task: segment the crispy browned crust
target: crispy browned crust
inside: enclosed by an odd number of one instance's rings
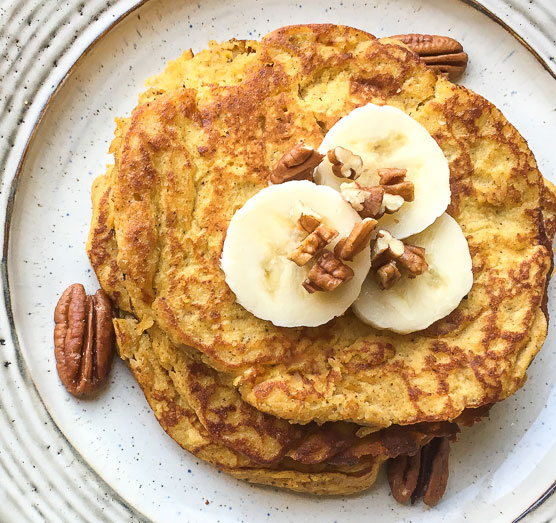
[[[195,348],[212,367],[238,375],[242,397],[258,409],[301,422],[345,419],[385,426],[456,418],[463,409],[501,400],[522,385],[527,367],[546,336],[546,319],[541,311],[552,256],[543,227],[543,181],[525,141],[492,104],[464,88],[435,77],[414,55],[395,43],[383,44],[363,32],[339,26],[299,26],[277,30],[263,39],[241,84],[200,90],[178,88],[136,108],[116,156],[113,178],[118,266],[126,275],[125,285],[138,318],[153,318],[176,344]],[[299,139],[318,147],[324,131],[351,109],[368,102],[394,104],[409,113],[427,128],[443,149],[451,165],[452,202],[449,211],[466,233],[473,258],[474,288],[455,312],[422,333],[400,336],[374,331],[349,314],[317,329],[281,329],[257,319],[237,305],[218,265],[225,230],[234,211],[265,185],[270,165]]]
[[[187,387],[177,369],[188,370],[188,366],[180,362],[179,350],[173,368],[167,360],[169,346],[163,334],[154,328],[140,335],[137,322],[130,319],[117,319],[115,324],[120,354],[129,366],[162,427],[178,444],[195,455],[237,478],[252,482],[286,488],[297,491],[323,495],[349,494],[366,489],[374,483],[381,463],[385,460],[385,456],[368,453],[353,463],[328,464],[323,462],[304,464],[284,456],[285,451],[279,455],[260,446],[260,442],[275,447],[274,442],[284,449],[294,443],[291,439],[285,440],[276,425],[282,424],[283,433],[293,432],[301,436],[303,429],[294,427],[290,432],[286,421],[275,420],[275,427],[269,427],[270,419],[262,420],[263,426],[252,425],[237,432],[222,422],[221,416],[233,417],[234,405],[224,397],[215,398],[221,391],[203,379],[203,369],[196,367],[198,382],[212,390],[200,394],[211,397],[206,401],[221,402],[220,406],[213,405],[200,411],[209,414],[201,421],[189,403],[192,397],[188,392],[182,393]],[[215,429],[214,425],[204,426],[210,415],[221,422],[220,429]],[[249,421],[253,415],[241,413],[238,419]],[[211,377],[210,370],[206,369],[209,382]],[[245,403],[247,409],[254,409]],[[226,392],[234,392],[232,387]]]

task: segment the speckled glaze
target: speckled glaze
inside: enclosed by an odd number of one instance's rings
[[[116,363],[109,386],[95,400],[79,401],[67,395],[56,374],[52,345],[52,310],[59,294],[68,284],[81,280],[91,292],[98,287],[83,248],[90,217],[90,184],[112,159],[106,154],[114,128],[113,117],[129,113],[145,79],[186,48],[201,49],[211,39],[256,38],[281,25],[304,22],[337,22],[356,26],[378,35],[417,32],[445,33],[460,40],[470,55],[470,66],[463,82],[495,103],[527,138],[544,174],[555,181],[554,139],[556,134],[556,44],[554,40],[556,5],[553,0],[482,0],[487,14],[475,0],[398,0],[305,2],[255,0],[217,1],[149,0],[136,8],[132,0],[0,1],[0,108],[1,218],[6,224],[1,276],[5,295],[0,306],[0,521],[335,521],[435,522],[492,521],[550,521],[556,518],[553,490],[556,477],[556,393],[553,370],[556,364],[556,282],[550,285],[551,332],[542,351],[530,368],[528,383],[516,395],[494,408],[489,421],[464,431],[452,454],[450,483],[443,501],[433,509],[399,506],[392,500],[383,477],[368,493],[348,498],[320,499],[249,485],[230,478],[181,450],[160,428],[134,381],[121,361]],[[512,29],[529,47],[525,46],[507,30]]]

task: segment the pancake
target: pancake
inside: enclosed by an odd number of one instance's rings
[[[187,76],[187,89],[170,69],[157,80],[170,89],[155,88],[119,127],[111,180],[118,270],[124,274],[130,309],[141,322],[155,323],[173,343],[218,371],[234,376],[241,397],[259,410],[299,423],[345,420],[377,427],[454,419],[465,409],[499,401],[514,392],[524,383],[527,368],[546,336],[547,321],[541,306],[553,257],[546,229],[553,233],[554,223],[544,224],[543,207],[551,204],[533,156],[524,140],[492,104],[469,90],[434,75],[414,54],[393,40],[380,41],[363,32],[344,26],[290,26],[276,31],[234,55],[243,70],[230,85],[193,85],[195,75]],[[351,311],[319,328],[284,329],[255,318],[236,303],[218,265],[226,228],[234,212],[267,183],[269,169],[284,152],[301,139],[317,148],[326,130],[354,108],[370,102],[397,106],[421,123],[438,142],[450,163],[452,199],[448,212],[458,221],[467,238],[473,259],[474,285],[469,295],[453,313],[424,331],[403,336],[375,330],[357,320]]]
[[[94,215],[88,247],[92,262],[102,285],[114,300],[120,303],[120,318],[114,320],[119,355],[128,365],[162,427],[178,444],[198,457],[239,479],[320,495],[351,494],[368,488],[374,483],[381,463],[388,458],[404,454],[414,454],[434,437],[455,437],[459,429],[455,423],[421,424],[405,428],[395,427],[374,432],[351,423],[337,422],[319,426],[314,423],[298,426],[258,411],[242,400],[229,377],[218,373],[171,343],[166,335],[150,322],[139,323],[130,315],[122,274],[113,269],[117,247],[114,234],[110,233],[113,222],[113,209],[110,204],[110,168],[107,174],[96,179],[93,188]]]
[[[259,444],[250,449],[250,442],[258,439],[258,432],[253,439],[243,441],[241,446],[249,453],[250,457],[225,445],[204,427],[187,401],[187,396],[181,394],[176,383],[184,366],[169,369],[156,355],[156,347],[163,348],[164,344],[154,331],[138,334],[135,321],[120,319],[115,322],[120,355],[128,364],[162,427],[178,444],[198,457],[234,476],[251,482],[265,484],[313,494],[349,494],[368,488],[375,481],[380,465],[386,458],[369,455],[353,464],[343,465],[313,464],[305,465],[284,456],[271,461],[268,456],[254,456],[254,451],[260,450]],[[217,416],[222,410],[212,412]],[[286,448],[279,444],[282,451]]]

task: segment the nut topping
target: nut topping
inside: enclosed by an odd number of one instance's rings
[[[377,271],[377,279],[379,284],[383,290],[390,289],[395,283],[401,279],[401,274],[394,261],[391,261],[380,267]]]
[[[350,261],[368,246],[370,242],[372,233],[377,223],[377,221],[371,218],[366,218],[361,222],[355,224],[348,237],[345,237],[339,240],[334,249],[334,253],[338,258]]]
[[[304,265],[327,245],[338,235],[338,231],[323,224],[321,224],[312,232],[288,255],[288,259],[294,262],[299,266],[303,266]]]
[[[418,54],[420,58],[436,72],[442,74],[446,74],[452,80],[460,76],[466,69],[468,62],[468,55],[464,52],[461,44],[457,41],[449,37],[437,35],[409,34],[392,36],[392,38],[402,41],[405,44],[413,51]]]
[[[363,218],[371,218],[378,219],[386,213],[391,214],[398,211],[402,206],[405,200],[403,195],[393,193],[398,191],[413,199],[413,184],[410,182],[403,182],[399,184],[391,186],[381,186],[365,187],[360,185],[356,182],[348,182],[340,184],[340,192],[344,200],[348,202],[359,214]]]
[[[421,497],[427,506],[434,506],[439,502],[445,491],[449,474],[449,459],[450,445],[448,437],[436,437],[423,447],[419,453],[413,456],[402,455],[394,459],[389,460],[387,474],[393,497],[400,503],[407,503],[410,498],[412,504]]]
[[[379,268],[386,263],[400,258],[403,254],[405,248],[403,242],[395,238],[387,231],[383,230],[379,230],[371,251],[371,262],[373,268]]]
[[[422,274],[428,269],[428,265],[425,259],[425,249],[421,247],[409,245],[406,245],[403,253],[397,260],[398,265],[406,269],[409,273],[409,277],[413,278],[418,275]]]
[[[110,300],[103,290],[99,289],[94,296],[87,296],[82,284],[73,284],[64,291],[57,304],[54,315],[55,324],[54,337],[55,353],[58,374],[62,382],[70,393],[77,397],[89,395],[99,390],[108,377],[115,352],[114,341],[114,330],[112,322],[112,310]]]
[[[396,458],[388,460],[387,470],[387,474],[392,494],[395,500],[402,504],[407,503],[410,499],[412,494],[415,490],[419,476],[421,456],[420,450],[418,453],[412,456],[406,455],[401,455]]]
[[[384,193],[383,189],[374,187],[370,188],[364,187],[355,182],[348,182],[340,184],[340,192],[343,199],[351,205],[353,209],[360,213],[365,213],[369,210],[379,212]],[[370,215],[364,217],[375,217]],[[366,205],[367,199],[370,202]]]
[[[407,173],[407,169],[393,168],[378,168],[377,173],[380,179],[379,184],[384,186],[387,185],[391,185],[400,183],[404,181]]]
[[[404,201],[410,202],[414,201],[414,186],[413,182],[404,180],[407,172],[407,169],[389,168],[380,168],[376,170],[380,179],[380,186],[384,187],[385,192],[389,194],[401,196]]]
[[[317,258],[314,265],[308,273],[306,279],[302,285],[309,293],[313,293],[317,291],[331,291],[337,288],[340,284],[353,278],[354,274],[353,270],[336,257],[331,251],[323,251]]]
[[[356,179],[360,174],[363,167],[362,157],[356,155],[349,150],[337,145],[335,148],[328,151],[327,156],[332,165],[332,171],[334,175],[340,178]]]
[[[313,232],[321,223],[322,219],[320,215],[311,209],[307,207],[302,207],[299,219],[298,217],[297,225],[300,230],[309,234]]]
[[[376,270],[376,277],[379,284],[383,290],[391,288],[401,277],[401,268],[407,273],[409,278],[413,278],[423,273],[429,268],[425,258],[425,249],[421,247],[405,244],[401,241],[395,238],[387,231],[383,230],[379,230],[371,248],[371,268]]]
[[[299,143],[283,155],[278,162],[273,168],[270,175],[270,183],[277,184],[293,180],[312,180],[314,168],[320,164],[324,156],[317,151],[303,143]]]
[[[398,211],[402,206],[404,202],[404,198],[402,196],[388,193],[386,191],[383,197],[382,206],[380,211],[383,215],[384,213],[388,214],[392,214]]]

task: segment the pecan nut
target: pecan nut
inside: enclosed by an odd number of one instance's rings
[[[381,186],[364,187],[355,182],[348,182],[340,184],[340,191],[342,198],[352,206],[362,218],[371,218],[378,219],[386,213],[391,214],[398,211],[404,203],[404,197],[386,192],[385,187]]]
[[[337,288],[340,284],[353,278],[354,274],[353,270],[336,257],[331,251],[323,251],[317,258],[313,266],[308,273],[306,279],[302,285],[311,294],[317,291],[331,291]]]
[[[317,151],[303,143],[299,143],[284,154],[273,168],[270,175],[270,182],[274,184],[278,184],[293,180],[312,180],[314,168],[320,164],[324,156]]]
[[[395,262],[391,261],[384,265],[379,268],[376,273],[378,282],[380,286],[383,290],[387,290],[391,288],[396,283],[401,279],[401,274]]]
[[[308,207],[302,206],[297,222],[297,226],[299,229],[301,231],[308,234],[312,233],[322,222],[322,217],[317,213]]]
[[[410,278],[420,275],[427,271],[428,265],[425,259],[425,250],[424,248],[412,245],[406,245],[403,254],[397,259],[397,263],[408,271]]]
[[[363,166],[362,158],[341,146],[338,146],[328,151],[327,156],[332,165],[332,171],[335,176],[341,178],[356,179],[361,173]]]
[[[377,169],[380,180],[379,184],[383,187],[386,193],[403,197],[404,201],[410,202],[414,201],[414,186],[413,182],[405,180],[407,170],[398,168],[381,168]]]
[[[407,503],[410,499],[417,486],[420,468],[421,455],[420,452],[412,456],[406,455],[401,455],[388,461],[387,470],[388,479],[392,495],[396,501],[402,504]]]
[[[58,374],[62,382],[70,393],[77,397],[87,396],[97,391],[107,379],[115,353],[111,303],[106,293],[100,288],[94,296],[87,296],[82,284],[73,284],[64,291],[57,304],[54,315],[55,324],[54,335],[55,354]]]
[[[338,234],[336,230],[323,224],[321,224],[311,233],[288,255],[288,259],[300,266],[304,265],[332,241]]]
[[[371,260],[373,268],[379,268],[390,261],[396,260],[403,255],[405,247],[402,241],[395,238],[386,230],[379,230],[376,237],[371,250]]]
[[[464,52],[463,47],[458,41],[446,36],[419,34],[404,34],[391,37],[404,43],[437,73],[447,74],[450,79],[457,79],[465,70],[468,63],[468,55]]]
[[[334,249],[334,253],[337,257],[348,261],[352,261],[356,255],[363,251],[370,243],[372,233],[377,223],[377,221],[371,218],[366,218],[361,222],[355,224],[348,237],[341,238],[336,245]]]
[[[414,456],[403,455],[389,461],[388,465],[387,474],[393,497],[400,503],[406,503],[411,499],[412,505],[418,499],[422,497],[425,504],[432,507],[439,502],[445,491],[449,474],[449,460],[450,444],[449,437],[435,437]]]
[[[428,270],[428,264],[425,257],[425,249],[414,245],[408,245],[395,238],[387,231],[383,230],[379,230],[372,244],[371,251],[371,266],[376,272],[377,282],[383,290],[391,288],[401,277],[401,273],[400,268],[404,270],[409,278],[413,278],[424,273]]]

